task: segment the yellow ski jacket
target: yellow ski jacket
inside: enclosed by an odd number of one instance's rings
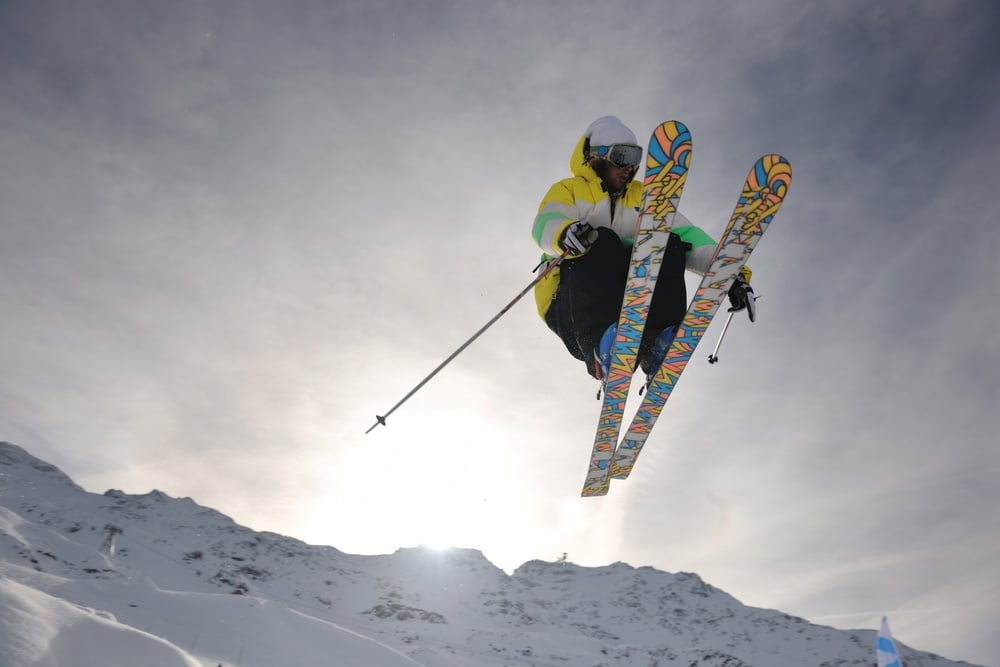
[[[614,230],[628,248],[634,241],[642,198],[643,182],[633,179],[613,202],[600,177],[586,162],[584,156],[585,136],[581,136],[570,159],[570,170],[573,175],[552,185],[543,199],[532,225],[532,236],[544,253],[543,259],[547,261],[561,254],[558,242],[564,230],[576,221],[584,220],[594,227],[605,227]],[[693,247],[687,254],[686,268],[700,274],[707,272],[717,242],[678,211],[672,230]],[[559,284],[559,266],[534,286],[534,292],[538,313],[543,319],[554,297]]]

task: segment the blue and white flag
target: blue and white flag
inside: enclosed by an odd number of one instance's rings
[[[878,667],[902,667],[902,663],[900,659],[898,651],[892,637],[888,623],[887,617],[883,617],[880,630],[877,637],[877,663]]]

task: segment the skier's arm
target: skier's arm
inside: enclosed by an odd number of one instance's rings
[[[685,268],[703,277],[710,267],[714,253],[718,243],[704,231],[690,222],[682,213],[677,212],[673,231],[679,235],[682,241],[689,243],[693,247],[688,251]],[[747,285],[749,285],[752,273],[749,267],[745,265],[740,269],[740,276]]]
[[[691,245],[691,249],[687,252],[686,269],[702,276],[709,270],[714,251],[718,243],[702,229],[696,226],[678,210],[675,217],[672,231],[678,235],[682,241]]]
[[[561,254],[563,250],[558,243],[565,232],[571,225],[579,220],[578,206],[575,200],[571,186],[565,180],[553,185],[542,200],[532,226],[532,236],[535,241],[548,256],[556,256]]]

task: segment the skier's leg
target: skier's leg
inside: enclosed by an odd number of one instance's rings
[[[639,365],[647,373],[657,340],[666,329],[678,325],[683,318],[687,308],[687,298],[685,278],[686,251],[690,249],[690,245],[682,241],[677,235],[672,233],[666,248],[654,291],[652,303],[648,312],[646,324],[638,355]],[[652,360],[657,363],[663,359]]]
[[[546,323],[563,341],[571,355],[587,364],[588,372],[594,375],[595,370],[593,362],[594,350],[604,332],[618,320],[627,275],[630,253],[615,232],[606,228],[599,228],[597,239],[586,254],[579,258],[563,261],[560,266],[560,282],[553,301],[546,315]]]

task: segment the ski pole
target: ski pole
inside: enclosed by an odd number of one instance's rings
[[[721,346],[722,342],[730,323],[732,320],[735,312],[730,312],[726,322],[713,352],[709,356],[708,360],[710,364],[714,364],[718,362],[718,358],[717,354]]]
[[[567,252],[550,261],[546,267],[523,289],[489,321],[421,381],[383,415],[376,415],[376,422],[365,433],[369,433],[379,425],[386,425],[386,419],[398,408],[402,405],[489,328],[498,320],[531,289],[566,258]]]
[[[721,333],[713,353],[710,354],[708,360],[710,364],[714,364],[718,362],[718,358],[717,354],[721,346],[724,337],[728,329],[730,323],[736,311],[730,311],[726,322]],[[754,303],[762,297],[762,296],[751,296],[754,302]],[[750,321],[753,321],[752,317]]]

